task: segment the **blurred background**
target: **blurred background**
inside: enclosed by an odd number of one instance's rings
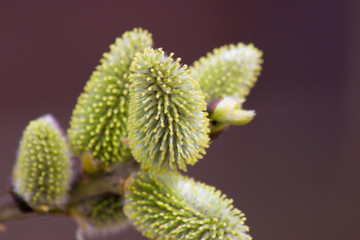
[[[118,0],[96,1],[40,1],[0,0],[0,196],[6,195],[6,184],[13,165],[19,140],[23,130],[29,121],[47,113],[52,113],[60,122],[64,129],[68,128],[69,119],[77,98],[103,53],[113,41],[125,31],[138,27],[143,27],[153,33],[155,45],[182,58],[184,63],[189,64],[216,47],[237,42],[253,43],[264,52],[263,70],[245,105],[245,109],[256,109],[257,115],[251,123],[242,127],[233,127],[213,143],[207,153],[206,157],[188,171],[188,175],[220,189],[234,200],[235,206],[245,212],[254,240],[304,239],[349,240],[360,239],[360,149],[359,145],[360,131],[360,1],[331,0],[299,1],[236,0],[232,1],[199,0],[195,1],[122,1]],[[0,240],[34,239],[41,240],[74,239],[75,223],[69,218],[42,218],[8,224],[8,231],[0,234]],[[123,233],[108,239],[146,239],[132,228]]]

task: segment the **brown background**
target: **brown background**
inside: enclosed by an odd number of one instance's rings
[[[94,1],[32,1],[0,0],[0,184],[0,196],[6,194],[5,186],[11,170],[20,136],[28,121],[46,113],[53,113],[64,128],[68,128],[68,121],[77,97],[102,54],[113,40],[127,30],[140,26],[152,32],[156,46],[182,57],[184,63],[189,64],[215,47],[241,41],[247,43],[252,42],[264,51],[264,70],[246,104],[246,109],[256,109],[257,115],[252,123],[243,127],[233,127],[211,146],[206,157],[189,170],[188,174],[220,189],[235,201],[235,205],[246,213],[252,236],[257,240],[360,239],[360,167],[359,154],[360,118],[359,111],[360,95],[360,1],[325,0],[299,1],[238,0],[234,1],[122,1],[118,0]],[[7,234],[0,233],[0,240],[21,239],[74,239],[75,224],[72,220],[59,218],[46,218],[9,224]],[[110,239],[145,239],[132,228],[124,233]]]

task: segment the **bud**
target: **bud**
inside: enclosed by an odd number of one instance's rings
[[[126,217],[123,212],[123,206],[124,198],[120,195],[113,193],[106,193],[101,195],[95,196],[87,199],[81,204],[71,209],[70,213],[74,218],[77,222],[79,226],[78,234],[82,236],[94,237],[97,236],[105,236],[118,233],[122,230],[128,225],[128,221]]]
[[[202,90],[205,96],[207,102],[217,97],[234,96],[244,100],[247,95],[256,81],[261,69],[260,65],[262,61],[261,57],[263,53],[256,48],[252,44],[246,45],[242,43],[238,43],[237,45],[226,45],[219,48],[215,49],[205,57],[203,57],[194,63],[190,70],[194,73],[195,78],[199,81]]]
[[[244,223],[246,219],[243,213],[232,205],[232,200],[227,198],[218,190],[213,187],[195,181],[191,178],[183,176],[178,173],[171,172],[166,174],[158,175],[151,173],[140,173],[128,181],[125,208],[125,213],[143,235],[151,239],[183,239],[194,240],[201,239],[205,240],[212,239],[226,239],[249,240],[252,238],[246,233],[250,230]]]
[[[252,120],[255,115],[255,111],[251,110],[243,110],[242,107],[242,103],[245,101],[236,97],[225,97],[221,99],[217,102],[217,103],[209,117],[213,120],[224,123],[226,123],[234,125],[243,125],[248,123]]]
[[[160,171],[169,168],[186,170],[186,164],[194,164],[201,158],[209,144],[209,122],[207,118],[206,107],[205,101],[198,83],[189,73],[186,65],[180,66],[180,58],[174,61],[171,54],[169,58],[160,48],[156,50],[149,48],[141,54],[137,54],[131,66],[132,73],[131,78],[132,83],[130,91],[129,133],[130,145],[134,158],[141,163],[142,168],[151,171]]]
[[[67,147],[66,141],[60,130],[58,125],[51,115],[46,115],[29,123],[24,132],[21,140],[17,158],[13,172],[13,185],[12,190],[19,196],[32,208],[38,211],[46,212],[53,208],[61,207],[66,202],[71,176],[71,167],[70,158]]]
[[[152,42],[151,34],[144,30],[140,29],[133,29],[135,30],[124,33],[122,37],[117,39],[114,44],[110,46],[110,52],[104,54],[104,58],[100,60],[101,64],[96,69],[91,76],[78,100],[77,104],[73,112],[68,133],[70,145],[71,149],[76,156],[82,157],[85,153],[90,155],[95,159],[100,162],[104,169],[110,169],[116,165],[126,161],[131,157],[130,150],[124,141],[128,134],[127,130],[129,97],[129,68],[132,60],[136,53],[142,51],[147,47],[151,46]]]

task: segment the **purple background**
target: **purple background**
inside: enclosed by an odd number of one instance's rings
[[[212,144],[205,158],[189,170],[187,174],[220,189],[234,200],[235,206],[244,211],[248,219],[247,223],[255,240],[360,239],[360,181],[359,112],[360,94],[360,1],[323,0],[311,1],[271,1],[265,0],[209,1],[116,1],[112,0],[102,1],[34,1],[0,0],[0,184],[0,196],[6,194],[6,183],[11,171],[21,134],[28,121],[46,113],[53,113],[63,127],[67,128],[72,109],[84,85],[103,53],[113,41],[125,31],[140,26],[153,33],[156,46],[183,58],[183,63],[190,64],[214,48],[228,43],[251,42],[264,51],[263,71],[256,86],[251,93],[245,107],[257,110],[257,116],[249,125],[232,128]],[[71,219],[55,218],[45,218],[8,224],[8,233],[0,233],[0,239],[6,240],[23,239],[74,239],[75,224]],[[145,239],[131,227],[124,233],[108,239]]]

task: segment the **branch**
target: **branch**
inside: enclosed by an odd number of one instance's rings
[[[78,180],[74,183],[70,192],[69,200],[64,209],[54,209],[46,213],[32,212],[25,212],[21,211],[10,195],[10,194],[0,199],[0,231],[4,231],[6,228],[2,223],[33,218],[46,215],[67,216],[69,208],[80,203],[85,199],[93,196],[108,192],[120,193],[124,194],[124,185],[125,181],[131,173],[137,171],[139,168],[139,164],[133,159],[115,169],[111,172],[96,176],[80,176]],[[209,136],[213,139],[220,135],[226,128],[220,128],[219,131],[213,131]],[[211,114],[215,106],[216,100],[209,103],[207,111]],[[212,128],[216,128],[213,125]]]
[[[26,219],[28,218],[32,218],[38,215],[38,214],[31,212],[33,213],[24,213],[20,211],[18,207],[15,203],[10,195],[6,195],[0,199],[0,223]],[[0,231],[2,230],[0,224]]]
[[[70,206],[74,205],[89,197],[102,194],[107,192],[122,193],[124,192],[123,185],[125,181],[131,173],[137,171],[139,167],[138,163],[133,159],[128,162],[115,169],[112,172],[103,174],[103,175],[92,177],[87,176],[81,179],[76,185],[70,193],[70,199],[67,205]]]
[[[20,210],[10,195],[8,195],[0,199],[0,223],[2,223],[32,218],[46,215],[59,216],[67,216],[69,208],[81,202],[86,198],[108,192],[123,193],[124,191],[124,185],[125,181],[131,173],[138,170],[138,163],[133,159],[117,168],[113,171],[96,177],[89,177],[85,176],[76,182],[69,194],[69,200],[64,209],[53,209],[47,213],[29,212],[25,213]],[[0,224],[0,231],[4,231],[6,229],[4,225]]]
[[[124,185],[125,181],[132,172],[136,172],[139,168],[139,164],[133,159],[115,169],[111,172],[96,176],[80,176],[78,181],[74,182],[72,189],[69,194],[69,200],[64,209],[54,209],[47,213],[29,212],[24,212],[20,210],[10,195],[8,195],[0,199],[0,231],[4,231],[6,228],[2,223],[33,218],[46,215],[67,216],[69,208],[80,203],[85,199],[93,196],[108,192],[120,193],[124,194]],[[213,139],[220,135],[226,128],[220,128],[219,131],[214,131],[209,135]],[[209,103],[207,111],[211,114],[215,106],[216,100]]]

